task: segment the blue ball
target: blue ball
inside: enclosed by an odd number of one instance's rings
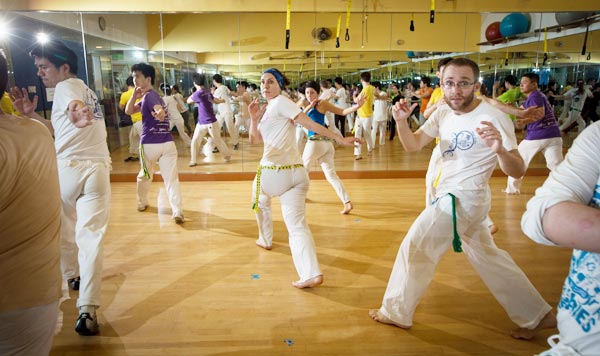
[[[527,32],[529,28],[529,19],[525,14],[521,13],[512,13],[506,16],[505,16],[500,25],[500,32],[503,37],[508,37]]]

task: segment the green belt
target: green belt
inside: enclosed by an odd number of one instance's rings
[[[452,199],[452,209],[453,231],[453,242],[452,240],[453,248],[454,252],[459,253],[463,251],[461,247],[461,241],[457,229],[456,205],[455,199],[456,201],[456,197],[452,194],[448,193]]]
[[[263,169],[274,170],[278,171],[281,170],[287,170],[295,168],[299,168],[305,166],[302,164],[282,165],[263,166],[259,164],[256,175],[255,198],[253,203],[252,208],[255,212],[258,212],[258,207],[260,188],[261,183],[260,182],[261,172]]]
[[[144,176],[146,179],[150,179],[151,178],[149,172],[147,168],[145,156],[143,146],[143,144],[140,144],[139,148],[140,152],[140,159]]]

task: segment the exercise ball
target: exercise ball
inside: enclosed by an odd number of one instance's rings
[[[413,58],[415,57],[415,53],[412,51],[407,51],[406,53],[408,58]]]
[[[503,37],[508,37],[527,32],[529,28],[529,20],[525,14],[521,13],[511,13],[503,18],[500,24],[500,32]]]
[[[493,41],[502,38],[502,34],[500,32],[500,23],[501,22],[497,21],[488,25],[485,32],[485,38],[489,41]]]
[[[587,17],[594,15],[594,12],[557,12],[559,13],[555,13],[555,17],[556,21],[559,25],[565,25],[572,22],[579,20],[581,20]]]

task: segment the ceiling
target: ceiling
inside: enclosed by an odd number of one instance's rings
[[[282,69],[293,79],[298,76],[313,77],[316,72],[318,76],[350,75],[363,70],[374,70],[380,77],[393,76],[406,72],[429,72],[441,57],[451,55],[467,55],[479,63],[482,70],[496,70],[507,63],[511,66],[541,64],[547,52],[547,65],[583,62],[600,63],[600,22],[597,15],[593,20],[571,27],[556,28],[548,32],[547,42],[543,32],[534,32],[540,26],[533,22],[527,35],[494,45],[481,45],[487,19],[511,12],[527,10],[532,19],[553,17],[555,12],[593,11],[600,10],[600,0],[493,0],[419,0],[410,2],[394,0],[335,0],[305,1],[291,0],[289,49],[285,48],[286,0],[235,0],[123,1],[107,0],[96,2],[49,0],[0,0],[2,9],[24,11],[81,11],[91,13],[117,13],[132,16],[145,16],[147,25],[148,49],[157,51],[194,53],[198,63],[210,64],[222,72],[233,76],[252,78],[258,76],[264,68],[273,66]],[[587,55],[581,55],[586,25],[590,25],[587,41]],[[329,39],[321,40],[313,38],[313,30],[322,28],[320,35],[329,32]],[[350,2],[350,18],[348,25],[349,41],[345,39],[347,12]],[[435,10],[434,22],[430,23],[430,11],[433,3]],[[339,47],[335,47],[338,22],[340,29]],[[416,31],[408,30],[412,19]],[[408,51],[416,52],[416,57],[407,55]]]

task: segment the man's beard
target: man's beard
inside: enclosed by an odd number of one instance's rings
[[[450,98],[446,98],[446,101],[448,105],[452,110],[457,111],[463,111],[469,107],[472,103],[475,97],[475,93],[471,91],[470,95],[464,96],[462,97],[463,101],[461,104],[454,104]]]

